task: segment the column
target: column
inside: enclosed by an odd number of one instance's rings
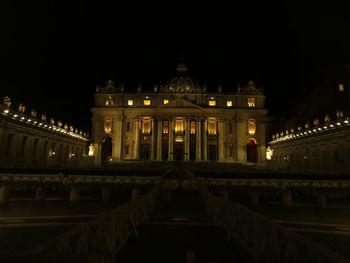
[[[113,161],[120,161],[122,157],[121,153],[122,149],[122,135],[123,121],[123,117],[121,116],[114,118],[113,137],[113,151],[112,149],[113,157]]]
[[[318,196],[318,203],[319,207],[324,208],[328,207],[327,206],[327,198],[326,194],[322,193],[321,192]]]
[[[155,129],[156,125],[155,124],[155,120],[154,117],[151,121],[151,127],[152,131],[151,129],[152,134],[151,139],[151,160],[155,160],[156,158],[156,133]]]
[[[69,201],[71,202],[75,202],[79,201],[80,197],[80,189],[77,187],[72,187],[70,191]]]
[[[162,130],[162,119],[158,119],[157,128],[157,161],[162,161],[162,133],[163,135]]]
[[[260,201],[259,198],[259,193],[255,191],[249,193],[250,198],[250,202],[252,206],[258,206],[260,202],[258,201]]]
[[[190,159],[190,127],[190,119],[186,119],[185,122],[185,130],[184,147],[185,145],[184,161],[189,161]]]
[[[292,193],[290,191],[286,191],[282,193],[282,205],[285,207],[291,207],[292,205]]]
[[[247,134],[244,120],[237,118],[237,130],[236,134],[237,150],[237,160],[242,162],[246,162],[246,144],[245,139]]]
[[[134,122],[135,128],[135,132],[134,137],[135,135],[134,153],[135,159],[139,159],[140,157],[140,123],[139,119],[136,119]]]
[[[45,189],[42,187],[38,187],[36,190],[36,201],[41,202],[45,200]]]
[[[229,201],[229,196],[228,191],[223,190],[223,191],[220,192],[220,194],[221,198],[222,198],[227,201]]]
[[[203,120],[202,129],[203,129],[202,132],[202,159],[203,161],[207,161],[207,119],[205,119]]]
[[[7,203],[7,202],[9,198],[9,191],[8,187],[7,187],[3,185],[3,186],[0,187],[0,204],[3,204]]]
[[[266,149],[265,144],[266,128],[264,120],[262,120],[257,122],[257,134],[258,140],[257,144],[258,148],[258,164],[263,165],[265,165],[266,161]]]
[[[201,126],[201,121],[202,120],[198,119],[196,121],[196,161],[201,161],[201,129],[202,131]]]
[[[132,191],[132,201],[134,201],[138,199],[140,195],[140,190],[138,188],[134,188]]]
[[[169,133],[168,150],[168,161],[172,161],[174,160],[173,157],[173,119],[169,119]]]
[[[111,197],[111,189],[110,189],[106,187],[105,187],[101,189],[103,190],[102,191],[101,195],[102,201],[110,201]]]
[[[223,161],[224,159],[224,120],[220,119],[219,118],[218,125],[218,145],[218,150],[219,152],[218,157],[219,161]]]
[[[233,137],[232,135],[233,141],[233,146],[232,157],[234,161],[237,161],[238,160],[237,151],[237,122],[236,118],[233,118],[232,123],[232,129]]]

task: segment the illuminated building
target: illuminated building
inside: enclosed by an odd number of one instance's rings
[[[95,97],[95,105],[92,110],[93,114],[93,143],[95,164],[113,163],[125,160],[180,161],[214,161],[264,164],[265,158],[265,122],[267,111],[265,107],[265,96],[251,80],[244,89],[240,87],[236,92],[227,93],[222,91],[220,87],[218,92],[208,92],[205,86],[200,84],[188,75],[187,65],[180,63],[177,68],[176,76],[158,87],[154,87],[153,91],[142,91],[140,87],[134,92],[124,90],[124,86],[119,86],[110,81],[103,87],[97,87]]]
[[[5,168],[34,168],[57,167],[67,167],[83,165],[83,159],[86,154],[88,138],[87,133],[67,124],[63,125],[59,120],[56,124],[54,119],[47,120],[46,114],[42,114],[40,118],[34,109],[27,116],[24,105],[20,104],[17,110],[12,109],[10,100],[7,96],[0,105],[0,167]]]

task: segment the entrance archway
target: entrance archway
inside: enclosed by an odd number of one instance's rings
[[[182,161],[184,158],[184,150],[183,143],[174,143],[174,156],[173,156],[175,161]]]
[[[107,163],[111,161],[112,159],[112,138],[108,137],[107,137],[102,140],[101,151],[101,159],[102,163]]]
[[[246,148],[247,158],[247,162],[253,163],[257,163],[258,161],[258,154],[257,141],[253,138],[249,138],[246,142]]]

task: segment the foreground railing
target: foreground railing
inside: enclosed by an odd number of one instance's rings
[[[224,227],[227,232],[227,239],[230,240],[232,238],[239,242],[251,256],[255,262],[267,262],[271,263],[276,262],[286,263],[293,262],[297,263],[302,262],[324,262],[328,263],[335,262],[350,262],[349,260],[338,255],[317,244],[298,235],[297,234],[271,222],[266,218],[261,215],[254,212],[243,206],[228,201],[222,198],[217,197],[210,192],[203,186],[201,189],[201,194],[205,202],[208,215],[212,217],[216,223]]]
[[[45,260],[45,262],[110,262],[116,262],[116,256],[118,252],[132,234],[135,234],[138,238],[137,226],[147,221],[149,216],[154,212],[155,206],[159,196],[160,188],[158,184],[153,190],[134,201],[129,202],[122,206],[101,216],[90,222],[84,223],[78,227],[57,237],[43,245],[27,252],[14,255],[0,255],[0,260],[14,260],[19,259],[24,262],[33,261],[35,262]]]

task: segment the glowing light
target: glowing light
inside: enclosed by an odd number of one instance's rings
[[[325,129],[328,129],[328,127],[326,126],[322,127]]]
[[[255,107],[255,98],[248,98],[248,107]]]
[[[342,124],[339,122],[335,123],[339,126]]]
[[[348,124],[350,122],[348,120],[344,120],[344,123]]]
[[[19,116],[16,114],[15,113],[14,118],[17,118]]]
[[[169,103],[169,99],[164,99],[163,102],[164,105]]]
[[[335,126],[332,124],[329,126],[332,128]]]
[[[21,116],[21,120],[24,120],[26,118],[22,117]]]
[[[208,105],[212,107],[215,106],[216,106],[216,101],[212,99],[211,100],[210,98],[209,103]]]
[[[151,106],[151,100],[147,98],[143,100],[143,105],[149,106],[150,104]]]
[[[3,113],[8,114],[9,112],[9,110],[7,109],[3,111],[5,112]]]
[[[31,119],[26,120],[29,122],[31,122]]]
[[[128,102],[128,106],[133,106],[134,101],[130,99],[131,100],[128,100],[127,104]]]
[[[232,107],[232,101],[230,100],[226,102],[226,106],[228,107]]]

